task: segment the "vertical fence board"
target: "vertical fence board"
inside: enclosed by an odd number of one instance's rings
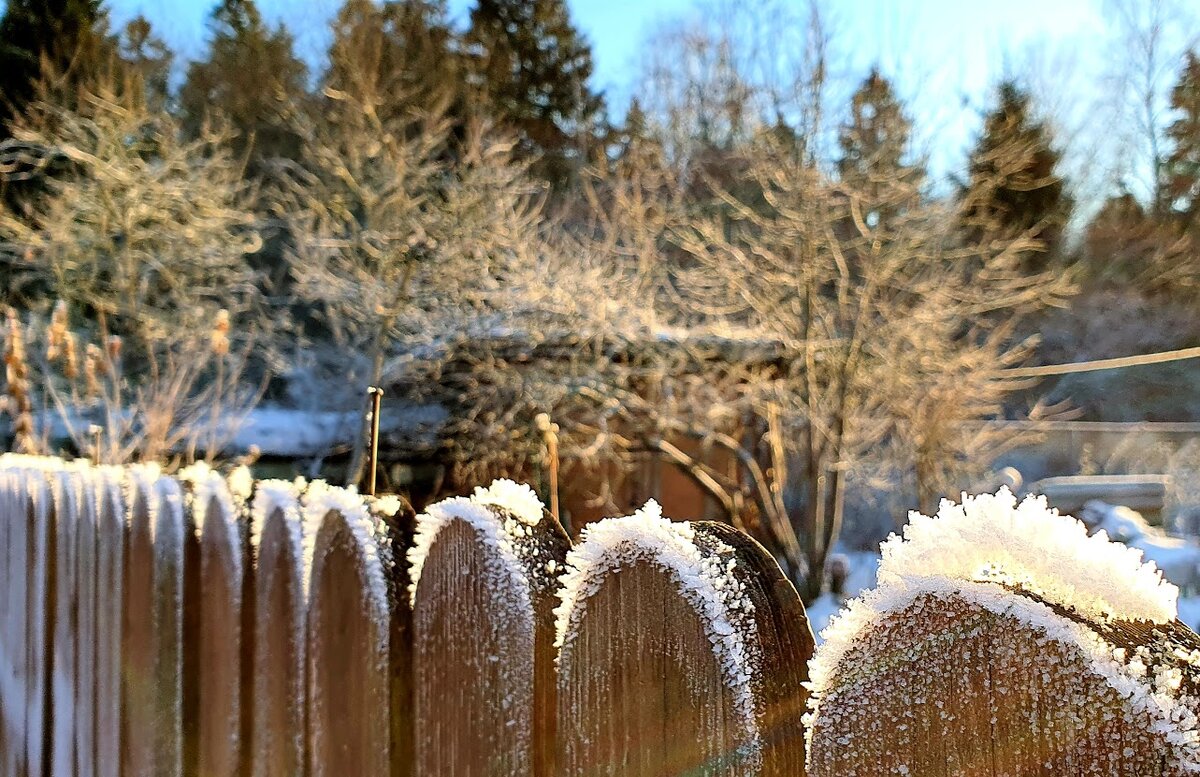
[[[50,593],[54,509],[49,481],[45,472],[29,470],[23,474],[32,506],[27,516],[26,549],[26,654],[24,663],[26,706],[24,774],[28,777],[41,777],[47,773],[48,740],[47,720],[49,689],[50,612],[52,599]]]
[[[215,520],[211,514],[201,537],[201,578],[204,587],[201,593],[200,682],[201,695],[199,735],[199,774],[207,776],[235,777],[240,767],[240,651],[242,563],[240,541],[232,517]],[[214,498],[208,509],[213,512],[227,510]]]
[[[285,481],[267,481],[259,484],[255,499],[251,537],[255,550],[255,592],[257,617],[255,623],[253,672],[254,720],[251,743],[252,773],[256,777],[300,777],[304,774],[307,722],[304,633],[306,618],[302,524],[298,500],[298,489]]]
[[[183,736],[183,716],[182,663],[183,651],[184,543],[190,532],[184,511],[181,487],[173,478],[160,477],[157,481],[158,510],[155,519],[154,550],[154,635],[156,662],[154,677],[155,687],[155,711],[158,724],[156,750],[157,774],[163,777],[176,777],[182,774]]]
[[[408,594],[411,581],[408,565],[405,561],[407,550],[412,546],[416,517],[415,512],[407,500],[397,496],[368,499],[369,508],[379,527],[390,558],[387,571],[389,586],[389,656],[388,661],[389,681],[391,777],[412,777],[415,773],[415,747],[413,723],[413,626],[411,602]]]
[[[333,777],[352,774],[367,777],[388,777],[390,771],[389,606],[381,552],[370,517],[355,493],[327,487],[316,493],[316,483],[306,496],[305,517],[313,532],[306,647],[309,709],[308,755],[311,777]]]
[[[25,557],[28,508],[22,481],[16,473],[4,467],[0,472],[0,539],[3,543],[0,554],[0,616],[0,773],[6,777],[15,776],[24,753],[25,696],[22,667],[25,635]]]
[[[76,601],[77,623],[75,706],[75,772],[78,777],[96,777],[96,726],[97,722],[96,671],[97,647],[99,636],[97,629],[98,593],[97,589],[98,495],[98,473],[89,468],[79,471],[79,498],[76,528]]]
[[[128,777],[178,777],[182,769],[182,654],[183,546],[186,531],[180,487],[170,478],[159,477],[155,469],[134,467],[130,471],[132,484],[130,525],[124,585],[122,660],[122,774]]]
[[[517,774],[552,775],[555,698],[553,675],[553,608],[556,601],[554,571],[564,565],[569,539],[531,493],[527,515],[479,500],[451,499],[433,506],[418,519],[416,547],[413,554],[414,708],[417,773],[461,775]],[[460,725],[465,716],[473,721],[471,726]]]
[[[153,481],[135,470],[130,473],[128,544],[124,557],[120,661],[121,695],[123,702],[121,712],[121,774],[127,777],[152,777],[155,773],[156,718],[153,701],[156,660],[154,641],[155,602],[154,589],[155,558],[153,521],[156,497]]]
[[[1021,594],[1013,594],[1013,613],[999,613],[953,594],[925,595],[870,627],[842,657],[813,724],[811,774],[816,775],[944,775],[965,774],[1058,777],[1090,775],[1181,775],[1188,772],[1176,763],[1161,725],[1151,716],[1137,711],[1097,673],[1077,647],[1048,636],[1020,614],[1030,605]],[[1178,623],[1156,628],[1143,623],[1115,627],[1128,641],[1121,645],[1131,656],[1146,645],[1182,670],[1185,688],[1200,680],[1179,657],[1200,648],[1200,638]],[[1032,606],[1035,619],[1045,618],[1049,610]]]
[[[79,501],[81,490],[78,472],[72,469],[57,471],[54,484],[54,596],[52,637],[51,702],[48,714],[51,725],[51,775],[69,777],[74,773],[75,757],[75,707],[77,659],[76,655],[78,620],[77,599],[78,547],[76,537],[79,520]]]
[[[120,777],[122,689],[121,685],[122,605],[124,598],[124,553],[128,532],[120,470],[105,467],[98,470],[96,478],[97,536],[96,586],[97,590],[96,623],[96,718],[95,725],[96,747],[96,773],[98,777]]]
[[[201,463],[179,473],[188,493],[189,533],[185,541],[184,637],[183,644],[184,774],[206,777],[236,777],[242,772],[242,702],[241,691],[242,659],[242,595],[245,564],[241,525],[223,477]]]
[[[803,704],[804,663],[812,651],[813,640],[796,593],[761,548],[743,535],[714,524],[673,524],[662,518],[654,504],[632,517],[606,520],[585,530],[583,543],[570,553],[558,617],[559,723],[557,774],[566,775],[803,775],[804,756],[800,716]]]

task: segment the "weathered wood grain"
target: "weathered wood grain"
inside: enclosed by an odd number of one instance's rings
[[[124,701],[121,732],[122,774],[128,777],[175,777],[183,772],[183,599],[185,538],[190,535],[184,516],[181,490],[176,482],[151,471],[138,473],[132,478],[129,535],[123,586],[122,645],[122,697]]]
[[[553,656],[555,589],[554,569],[562,567],[570,540],[548,512],[535,525],[522,522],[502,508],[472,504],[468,509],[483,511],[493,525],[489,528],[512,549],[507,558],[475,526],[460,518],[449,518],[436,535],[428,551],[414,597],[414,691],[417,774],[468,777],[498,774],[551,776],[556,716]]]
[[[370,534],[350,527],[348,516],[330,509],[314,532],[307,634],[308,691],[309,707],[308,755],[311,777],[338,777],[342,775],[388,777],[391,769],[388,603],[369,581],[368,564],[378,563],[379,549]]]
[[[971,775],[1039,777],[1182,775],[1172,748],[1150,714],[1135,709],[1109,684],[1077,646],[1051,637],[1014,614],[998,613],[959,595],[921,595],[905,608],[890,614],[864,632],[838,663],[832,690],[822,699],[812,730],[811,775]],[[1200,647],[1200,638],[1178,623],[1159,626],[1147,623],[1089,624],[1066,610],[1021,592],[1011,591],[1015,608],[1034,600],[1063,621],[1089,627],[1096,637],[1133,655],[1146,647],[1150,674],[1168,666],[1181,671],[1185,689],[1195,688],[1200,674],[1184,657]]]
[[[750,617],[721,616],[743,634],[747,666],[732,669],[752,674],[735,682],[717,650],[711,612],[700,608],[691,589],[695,582],[681,580],[678,568],[664,564],[654,543],[643,544],[633,530],[599,559],[594,591],[573,606],[579,609],[563,639],[558,662],[559,725],[557,774],[574,776],[727,775],[804,775],[804,748],[800,719],[804,706],[805,663],[812,652],[813,640],[798,597],[775,564],[753,540],[721,524],[698,523],[691,540],[704,562],[721,570],[712,583],[720,587],[742,585]],[[752,712],[748,718],[742,693],[750,693]]]
[[[76,679],[74,693],[75,738],[74,743],[74,766],[76,777],[95,777],[97,757],[96,725],[97,717],[96,679],[98,634],[97,627],[98,598],[97,579],[98,544],[97,473],[89,467],[80,470],[78,512],[75,534],[76,582]]]
[[[300,522],[297,505],[270,507],[256,536],[256,609],[253,676],[254,718],[251,743],[252,773],[256,777],[301,777],[305,772],[305,736],[307,728],[304,633],[306,616]]]
[[[214,495],[207,500],[205,521],[196,523],[199,560],[196,579],[200,589],[188,592],[188,605],[198,611],[198,633],[186,649],[195,651],[196,689],[198,693],[195,727],[195,774],[205,777],[236,777],[243,769],[241,675],[243,571],[246,565],[240,527],[236,516],[229,514],[230,503]]]
[[[96,773],[98,777],[120,777],[120,767],[122,692],[121,672],[122,622],[122,605],[124,598],[124,554],[128,528],[125,518],[125,505],[120,471],[114,468],[100,468],[96,480],[97,514],[96,605]]]

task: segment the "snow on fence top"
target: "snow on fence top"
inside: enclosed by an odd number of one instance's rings
[[[256,549],[260,548],[267,521],[276,510],[280,511],[295,566],[294,572],[296,581],[305,581],[305,545],[303,533],[304,520],[301,509],[301,501],[306,485],[302,477],[291,481],[273,479],[261,481],[257,484],[251,504],[251,517],[250,534],[252,546]]]
[[[1000,583],[1015,586],[1095,620],[1144,620],[1163,624],[1177,618],[1178,588],[1165,581],[1153,563],[1142,563],[1142,551],[1111,541],[1103,531],[1091,537],[1082,522],[1048,508],[1044,496],[1027,496],[1020,504],[1006,487],[994,495],[966,496],[960,506],[944,500],[935,518],[913,512],[901,538],[894,535],[883,545],[878,579],[882,585],[933,576]]]
[[[510,583],[520,599],[515,605],[522,612],[531,612],[530,581],[523,561],[532,561],[538,546],[523,540],[533,537],[533,528],[541,521],[543,505],[531,489],[508,480],[496,480],[487,488],[477,488],[471,498],[454,497],[429,506],[425,512],[417,517],[416,529],[413,545],[407,552],[410,574],[409,594],[410,604],[415,603],[418,586],[429,552],[441,530],[455,519],[463,521],[473,528],[482,541],[492,547],[503,562],[510,578]],[[547,571],[553,576],[558,563],[551,559]]]
[[[692,525],[663,518],[661,507],[652,499],[631,516],[605,519],[584,528],[581,542],[568,553],[566,568],[560,579],[560,604],[556,610],[556,643],[561,661],[563,648],[568,645],[588,599],[599,590],[607,574],[640,560],[652,561],[672,574],[680,592],[702,618],[712,648],[735,700],[750,739],[757,739],[755,697],[750,682],[759,665],[758,642],[752,604],[743,587],[733,574],[736,561],[721,562],[720,553],[732,553],[731,547],[717,548],[714,554],[703,554],[695,542],[696,533]]]
[[[376,524],[363,498],[355,488],[344,488],[333,486],[322,480],[315,480],[310,483],[303,496],[303,534],[306,564],[306,597],[310,593],[307,588],[316,577],[321,560],[316,554],[316,544],[321,524],[330,512],[336,512],[342,516],[358,548],[364,564],[362,571],[366,585],[366,597],[372,618],[386,630],[389,616],[388,587]]]
[[[193,522],[193,529],[198,540],[204,536],[207,522],[212,516],[214,502],[218,514],[216,518],[225,524],[228,555],[235,578],[240,580],[243,574],[242,557],[239,546],[241,534],[238,525],[238,514],[229,488],[225,478],[205,462],[198,462],[179,471],[176,478],[189,485],[188,502]],[[240,597],[240,590],[236,595]]]
[[[1200,773],[1200,639],[1175,621],[1176,591],[1141,554],[1098,535],[1090,538],[1081,523],[1047,508],[1044,499],[1030,497],[1020,504],[1003,489],[998,494],[964,498],[962,505],[943,502],[936,517],[913,515],[903,535],[884,543],[878,588],[851,602],[823,633],[825,641],[810,664],[809,755],[813,773],[836,773],[874,758],[880,775],[897,766],[884,761],[907,748],[916,751],[913,729],[939,731],[947,743],[975,723],[983,727],[982,738],[1005,740],[992,749],[1038,751],[1040,759],[1070,758],[1074,746],[1093,759],[1110,755],[1135,771],[1165,758],[1169,774]],[[854,761],[848,753],[869,738],[862,726],[876,724],[890,712],[910,718],[887,727],[878,752]],[[1120,721],[1119,747],[1093,731],[1077,732],[1081,719],[1098,729]],[[937,688],[926,678],[944,675],[955,689]],[[1033,716],[1009,730],[1005,716],[1025,714]],[[1008,700],[997,710],[992,696],[1002,690]],[[1051,706],[1036,698],[1047,694],[1055,699]],[[955,747],[948,745],[940,751],[951,759]]]
[[[544,506],[531,487],[524,484],[519,484],[507,479],[496,479],[487,487],[476,487],[471,499],[475,503],[503,508],[525,523],[531,525],[537,525],[542,519]]]

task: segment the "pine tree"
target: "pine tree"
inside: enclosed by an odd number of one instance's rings
[[[1006,236],[1025,235],[1041,243],[1045,250],[1026,254],[1025,269],[1031,271],[1042,269],[1057,250],[1072,207],[1071,199],[1057,170],[1061,154],[1054,148],[1050,128],[1034,117],[1030,95],[1013,81],[1004,81],[998,88],[998,104],[985,118],[983,132],[969,160],[970,182],[963,194],[968,199],[966,226],[974,238],[990,233]]]
[[[143,92],[151,110],[160,110],[166,107],[170,95],[169,82],[173,54],[164,41],[154,34],[151,24],[144,16],[139,15],[125,25],[119,38],[119,58],[130,74],[138,83],[134,86]]]
[[[859,192],[872,206],[868,219],[878,221],[900,210],[919,188],[924,178],[922,165],[908,162],[912,124],[889,81],[873,68],[853,96],[849,120],[840,128],[838,140],[841,154],[838,164],[840,178],[852,190]]]
[[[329,53],[329,66],[323,77],[324,90],[349,93],[356,102],[372,104],[385,124],[413,110],[462,101],[464,90],[461,70],[452,53],[453,34],[449,26],[444,0],[391,0],[380,5],[372,0],[346,0],[333,23],[333,40]]]
[[[573,26],[564,0],[480,0],[472,12],[465,42],[473,84],[494,118],[517,133],[520,155],[540,158],[533,170],[559,187],[569,183],[587,155],[595,125],[603,110],[603,98],[588,85],[593,69],[590,47]]]
[[[1195,52],[1189,52],[1185,59],[1184,66],[1171,95],[1171,106],[1177,117],[1167,130],[1166,135],[1172,147],[1166,161],[1167,190],[1169,202],[1186,227],[1200,230],[1200,56]]]
[[[240,155],[249,152],[250,174],[257,174],[265,160],[277,157],[295,158],[298,153],[298,140],[289,118],[296,104],[305,94],[306,65],[294,54],[292,36],[282,25],[269,29],[252,0],[223,0],[214,10],[210,21],[211,41],[207,58],[191,64],[179,97],[184,129],[188,136],[198,136],[206,122],[215,119],[227,121],[238,134],[234,147]]]
[[[8,123],[23,111],[25,105],[36,96],[37,83],[43,72],[43,60],[56,76],[70,75],[79,69],[77,65],[89,59],[86,55],[105,36],[106,22],[100,0],[8,0],[3,18],[0,22],[0,138],[9,136]]]

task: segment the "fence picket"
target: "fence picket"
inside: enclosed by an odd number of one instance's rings
[[[555,712],[553,609],[556,603],[556,571],[562,568],[570,542],[559,523],[545,511],[532,490],[501,480],[469,499],[455,498],[433,505],[417,519],[416,541],[409,555],[412,572],[414,695],[417,773],[471,776],[497,773],[553,776],[552,767]]]
[[[307,729],[305,666],[305,636],[306,611],[304,550],[298,486],[286,481],[265,481],[258,484],[253,510],[252,537],[256,560],[255,589],[257,618],[255,623],[253,673],[254,721],[250,746],[252,765],[251,773],[257,777],[301,777],[305,772],[305,733]]]
[[[306,650],[309,712],[308,758],[311,777],[334,777],[351,774],[366,777],[389,777],[391,768],[391,719],[389,677],[389,613],[388,586],[384,569],[386,549],[381,546],[376,524],[356,492],[313,483],[305,494],[304,510],[309,558],[309,603]]]
[[[184,773],[209,777],[235,777],[243,770],[241,673],[242,669],[242,613],[243,577],[246,564],[239,517],[223,477],[203,464],[181,471],[180,480],[185,484],[192,534],[186,538],[187,580],[184,595],[184,730],[185,734]]]
[[[671,523],[651,504],[632,517],[604,520],[585,529],[582,543],[569,554],[557,622],[559,714],[558,773],[562,775],[803,775],[803,737],[800,725],[805,661],[812,651],[813,640],[794,589],[785,582],[761,547],[720,525]]]
[[[96,618],[96,665],[95,676],[96,698],[96,777],[119,777],[121,761],[121,726],[122,702],[121,689],[122,605],[124,598],[124,550],[128,535],[121,470],[114,467],[101,467],[96,472],[97,541],[96,578],[97,597]]]

